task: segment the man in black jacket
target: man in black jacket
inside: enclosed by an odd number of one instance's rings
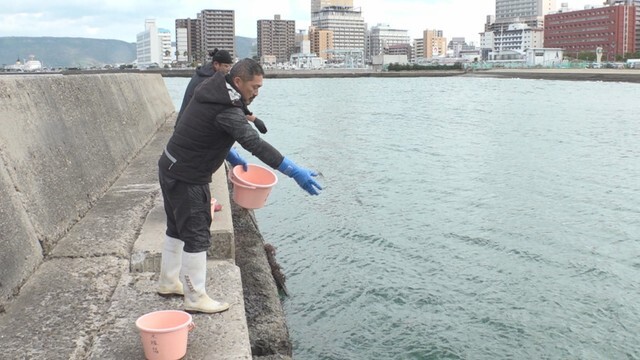
[[[229,52],[225,50],[220,50],[216,48],[209,54],[211,58],[211,62],[197,68],[186,89],[183,98],[182,104],[176,120],[176,126],[179,121],[184,111],[193,96],[194,90],[201,82],[210,77],[216,72],[220,71],[226,74],[230,71],[233,61]],[[247,120],[252,121],[258,130],[264,134],[268,132],[266,126],[262,120],[258,118],[245,106],[243,109],[247,116]]]
[[[294,179],[300,187],[312,195],[317,195],[322,188],[314,179],[317,173],[297,165],[260,137],[247,121],[243,110],[257,96],[263,81],[264,72],[260,64],[250,59],[244,59],[235,64],[228,75],[218,72],[205,80],[195,89],[193,97],[185,109],[159,160],[159,177],[167,220],[167,227],[162,259],[158,293],[162,295],[184,295],[184,308],[188,311],[215,313],[228,309],[229,303],[212,300],[206,293],[206,252],[211,243],[210,237],[211,213],[209,184],[215,171],[227,160],[233,165],[244,165],[246,171],[246,163],[231,146],[236,142],[268,165]]]

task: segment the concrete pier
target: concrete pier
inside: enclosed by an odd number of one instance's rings
[[[155,294],[165,222],[157,176],[157,160],[173,129],[175,111],[161,76],[156,74],[65,75],[0,77],[0,197],[4,200],[0,212],[0,345],[4,359],[143,359],[144,355],[135,320],[144,313],[164,309],[181,309],[182,297],[163,298]],[[225,169],[221,168],[214,176],[211,191],[223,206],[223,211],[215,214],[212,226],[213,245],[209,252],[207,286],[212,297],[229,302],[232,308],[220,314],[193,314],[195,329],[190,332],[186,359],[242,359],[261,358],[252,354],[252,346],[245,308],[245,295],[254,291],[266,293],[270,299],[279,299],[272,279],[251,288],[243,288],[242,271],[236,264],[236,240],[235,217],[251,217],[252,213],[231,204]],[[291,350],[281,305],[277,302],[269,315],[280,320],[278,341],[289,345],[277,352],[263,353],[270,358],[289,358]],[[247,237],[241,234],[243,240],[263,241],[260,236]],[[258,253],[255,258],[262,264],[264,253]]]

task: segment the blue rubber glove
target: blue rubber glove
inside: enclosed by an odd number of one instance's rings
[[[316,172],[308,169],[297,166],[294,162],[290,160],[285,157],[282,162],[278,168],[279,171],[292,178],[297,182],[300,187],[306,191],[311,195],[317,195],[319,194],[318,190],[322,190],[322,188],[316,180],[312,178],[318,175]]]
[[[248,171],[248,164],[244,158],[242,158],[235,148],[231,148],[226,158],[227,161],[234,167],[238,165],[242,165],[244,170],[244,171]]]

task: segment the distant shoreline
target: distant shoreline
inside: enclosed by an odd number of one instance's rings
[[[490,70],[484,70],[468,72],[462,76],[467,77],[480,77],[503,78],[536,79],[545,80],[591,81],[622,82],[636,83],[640,83],[640,69],[494,69]]]
[[[596,81],[640,83],[640,69],[499,69],[468,71],[458,70],[399,71],[381,72],[372,71],[367,69],[323,69],[321,70],[265,70],[265,78],[279,79],[332,78],[359,78],[366,77],[389,78],[426,77],[453,77],[451,76],[482,78],[507,78],[553,80],[584,81]],[[59,74],[66,75],[124,73],[160,74],[164,77],[191,77],[194,73],[194,69],[167,69],[135,70],[76,70],[57,73],[0,73],[0,75],[48,75]]]

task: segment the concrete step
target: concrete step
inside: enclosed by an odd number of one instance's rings
[[[85,259],[56,258],[44,263],[22,288],[20,296],[5,309],[6,314],[0,318],[0,347],[4,359],[144,359],[143,349],[135,322],[138,317],[152,311],[182,308],[182,297],[163,298],[155,293],[157,282],[157,273],[129,273],[127,261],[113,257],[102,257]],[[196,328],[190,333],[186,359],[252,359],[243,298],[239,267],[228,262],[208,260],[207,291],[215,299],[228,302],[232,305],[228,311],[218,314],[192,314]]]
[[[212,298],[231,303],[230,310],[217,314],[192,314],[195,327],[189,335],[186,359],[251,359],[251,353],[239,268],[230,262],[209,260],[207,268],[207,291]],[[138,331],[134,324],[136,319],[140,316],[153,311],[178,309],[182,309],[182,296],[164,298],[156,294],[157,274],[148,272],[132,273],[123,276],[113,296],[109,310],[109,314],[117,314],[109,325],[102,328],[87,359],[144,359],[143,350]]]

